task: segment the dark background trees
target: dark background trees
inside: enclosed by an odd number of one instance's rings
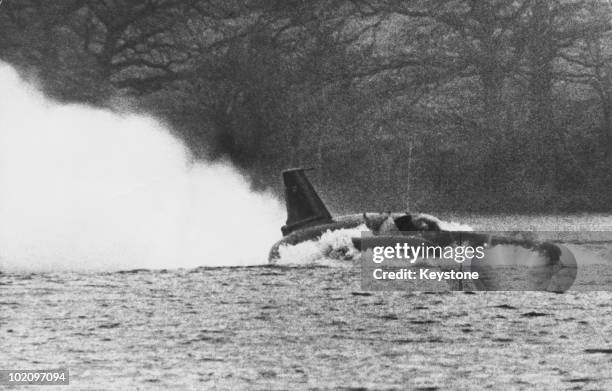
[[[0,7],[0,57],[39,79],[47,92],[59,99],[112,106],[117,100],[154,113],[169,122],[201,159],[229,158],[253,179],[254,186],[278,188],[278,171],[289,166],[313,166],[315,179],[336,211],[355,209],[401,209],[512,212],[609,210],[612,206],[612,12],[607,2],[591,0],[326,0],[54,0],[5,0]]]

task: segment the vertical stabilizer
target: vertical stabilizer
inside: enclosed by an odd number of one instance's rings
[[[304,168],[298,168],[282,171],[283,179],[285,187],[285,193],[287,213],[287,218],[286,225],[281,228],[283,235],[287,235],[297,229],[318,224],[323,224],[332,222],[331,216],[325,205],[316,192],[306,176]]]

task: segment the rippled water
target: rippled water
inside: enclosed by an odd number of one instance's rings
[[[208,268],[188,270],[98,273],[0,274],[0,369],[16,369],[70,367],[71,386],[57,389],[310,389],[314,388],[381,389],[601,389],[612,389],[612,292],[572,292],[564,294],[507,292],[446,293],[364,292],[360,290],[359,269],[349,264],[331,266]]]
[[[612,387],[612,353],[587,353],[585,349],[612,348],[610,337],[612,330],[612,293],[572,293],[561,295],[538,293],[368,293],[359,291],[358,273],[351,268],[282,268],[256,267],[137,273],[2,276],[2,309],[0,332],[3,349],[1,368],[71,367],[72,388],[143,389],[364,387],[374,389],[400,388],[403,384],[422,387],[521,386],[570,389],[578,384],[607,389]]]

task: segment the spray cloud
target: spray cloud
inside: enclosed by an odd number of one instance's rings
[[[117,270],[140,268],[168,268],[210,266],[229,266],[266,263],[269,246],[278,239],[284,211],[272,195],[250,191],[248,181],[227,163],[192,163],[186,147],[154,119],[144,116],[122,114],[80,105],[64,105],[51,101],[22,80],[10,66],[0,63],[0,271]]]

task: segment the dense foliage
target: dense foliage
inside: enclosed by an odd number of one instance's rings
[[[277,186],[279,170],[291,166],[313,166],[313,178],[335,210],[374,209],[462,210],[507,212],[610,210],[612,202],[612,9],[608,1],[580,0],[176,0],[5,0],[0,6],[0,58],[19,66],[28,75],[35,75],[47,92],[60,99],[106,105],[120,104],[154,112],[169,122],[191,147],[198,158],[229,158],[253,178],[256,187]]]

